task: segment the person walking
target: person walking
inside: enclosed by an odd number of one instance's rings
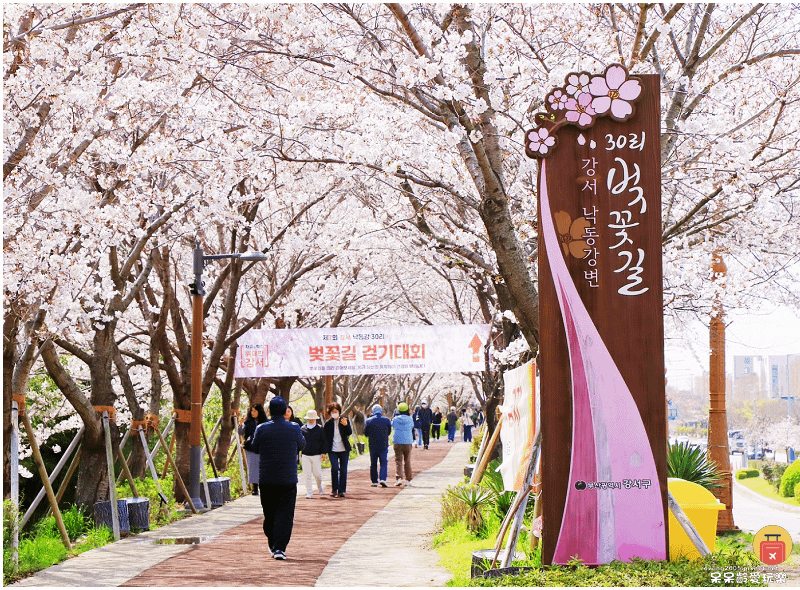
[[[268,542],[272,557],[277,560],[285,560],[287,547],[291,539],[298,483],[296,461],[297,453],[305,448],[305,440],[300,429],[296,424],[286,421],[284,416],[287,405],[283,398],[276,396],[271,399],[269,405],[270,420],[258,426],[255,432],[252,445],[253,450],[259,454],[259,474],[260,498],[264,517],[263,530]]]
[[[287,406],[287,410],[285,416],[286,420],[290,422],[295,423],[300,427],[304,426],[302,420],[295,416],[294,412],[291,406]]]
[[[442,420],[443,416],[441,412],[439,407],[437,405],[433,413],[431,427],[431,435],[434,439],[438,441],[440,437]]]
[[[351,445],[348,437],[352,434],[352,428],[346,417],[340,417],[341,407],[338,402],[333,402],[327,405],[329,420],[324,424],[325,442],[325,450],[329,457],[331,465],[331,474],[332,486],[331,497],[345,498],[347,479],[347,470]]]
[[[396,474],[396,481],[395,486],[400,486],[404,483],[410,486],[412,478],[411,461],[411,454],[413,439],[412,428],[413,430],[413,420],[409,414],[409,407],[407,403],[401,402],[397,408],[399,413],[392,421],[392,426],[394,430],[393,449],[394,447]]]
[[[392,421],[382,415],[383,410],[380,405],[375,405],[372,410],[372,415],[366,422],[364,428],[364,435],[368,437],[370,456],[370,475],[372,487],[376,487],[380,484],[383,488],[387,487],[387,461],[388,453],[389,435],[392,429]],[[380,463],[380,472],[377,464]]]
[[[287,422],[291,422],[296,424],[301,427],[303,426],[303,422],[295,416],[293,408],[289,405],[287,405],[287,409],[284,416]],[[299,453],[297,459],[297,467],[300,468],[301,466],[301,461]]]
[[[248,469],[248,483],[251,487],[252,495],[259,496],[259,457],[258,453],[252,450],[252,438],[258,425],[267,421],[267,417],[262,404],[255,404],[250,408],[247,419],[238,427],[238,433],[244,437],[244,446]]]
[[[450,411],[447,416],[447,424],[448,442],[455,442],[455,436],[456,428],[458,417],[455,406],[451,406]]]
[[[412,417],[414,431],[413,433],[414,443],[416,447],[420,448],[423,446],[422,437],[422,431],[420,419],[420,407],[421,406],[417,405],[414,410]]]
[[[423,400],[418,414],[420,426],[421,437],[424,448],[426,451],[429,447],[430,430],[433,417],[433,412],[428,406],[427,401]]]
[[[472,427],[474,423],[471,410],[468,408],[464,410],[462,418],[463,435],[462,440],[465,442],[472,442]]]
[[[306,424],[301,427],[301,432],[306,442],[301,458],[307,498],[313,498],[313,480],[316,480],[317,487],[320,495],[323,495],[322,475],[321,466],[322,456],[325,449],[325,438],[323,428],[318,422],[319,417],[316,411],[312,409],[307,411],[305,416]]]

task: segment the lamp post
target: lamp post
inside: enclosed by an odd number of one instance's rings
[[[190,449],[190,466],[188,491],[191,498],[196,507],[202,508],[203,504],[200,498],[200,471],[202,464],[201,451],[202,397],[202,347],[203,325],[203,298],[205,294],[202,274],[206,261],[229,258],[247,261],[262,261],[267,259],[267,255],[259,251],[251,251],[240,253],[205,255],[197,239],[193,253],[193,267],[194,281],[190,286],[193,313],[191,345],[191,416],[189,437]]]

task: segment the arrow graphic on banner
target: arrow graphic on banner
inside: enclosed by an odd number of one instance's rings
[[[483,343],[482,342],[477,334],[475,334],[467,347],[472,349],[473,353],[473,362],[480,362],[480,357],[479,353]]]

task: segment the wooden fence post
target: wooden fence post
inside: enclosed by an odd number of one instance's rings
[[[12,528],[12,568],[14,573],[17,573],[19,568],[19,532],[20,528],[19,521],[19,430],[18,419],[19,405],[16,401],[12,401],[12,409],[11,418],[12,422],[11,455],[11,471],[10,475],[11,497],[15,511]]]
[[[479,483],[488,464],[490,457],[498,439],[503,422],[503,416],[501,416],[491,437],[485,447],[483,443],[487,441],[487,437],[484,436],[477,460],[478,462],[470,480],[470,484],[477,484]]]
[[[685,514],[673,495],[668,490],[668,501],[669,509],[699,552],[702,557],[711,553],[711,552],[691,522]]]
[[[51,487],[66,462],[69,458],[80,440],[84,432],[84,426],[82,425],[66,450],[48,478]],[[23,517],[20,522],[20,528],[24,527],[44,497],[46,492],[45,488],[42,488],[35,498]]]
[[[72,549],[62,516],[57,504],[40,451],[38,444],[35,438],[33,429],[27,412],[23,410],[22,417],[33,455],[38,467],[39,473],[55,517],[57,526],[61,535],[63,543],[68,550]]]
[[[159,480],[158,474],[152,459],[152,456],[149,449],[146,438],[141,426],[138,426],[138,431],[145,454],[147,463],[154,481],[158,490],[161,500],[165,507],[168,507],[168,500],[161,487]]]
[[[240,470],[241,482],[243,492],[247,491],[247,478],[245,472],[241,442],[239,438],[238,431],[238,418],[235,414],[233,415],[234,421],[234,431],[235,437],[238,456],[239,466]]]
[[[119,506],[118,508],[114,470],[114,460],[109,423],[109,415],[107,411],[103,411],[102,418],[104,431],[108,470],[109,497],[112,522],[112,530],[115,541],[120,539]]]
[[[192,513],[197,514],[198,512],[191,498],[180,474],[172,458],[171,454],[167,451],[166,457],[172,468],[180,488],[187,500]],[[166,448],[166,444],[160,431],[156,427],[155,432],[157,433],[162,444]],[[140,432],[143,438],[145,436]]]

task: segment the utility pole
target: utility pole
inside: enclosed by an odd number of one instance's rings
[[[726,506],[725,511],[719,513],[717,524],[717,532],[724,532],[738,530],[734,523],[733,512],[732,477],[730,465],[727,430],[725,360],[725,338],[724,309],[718,296],[713,307],[710,322],[710,350],[709,383],[710,402],[708,436],[708,456],[724,475],[723,486],[710,491]],[[712,264],[713,280],[725,279],[727,270],[722,257],[722,253],[719,249],[714,252]]]

